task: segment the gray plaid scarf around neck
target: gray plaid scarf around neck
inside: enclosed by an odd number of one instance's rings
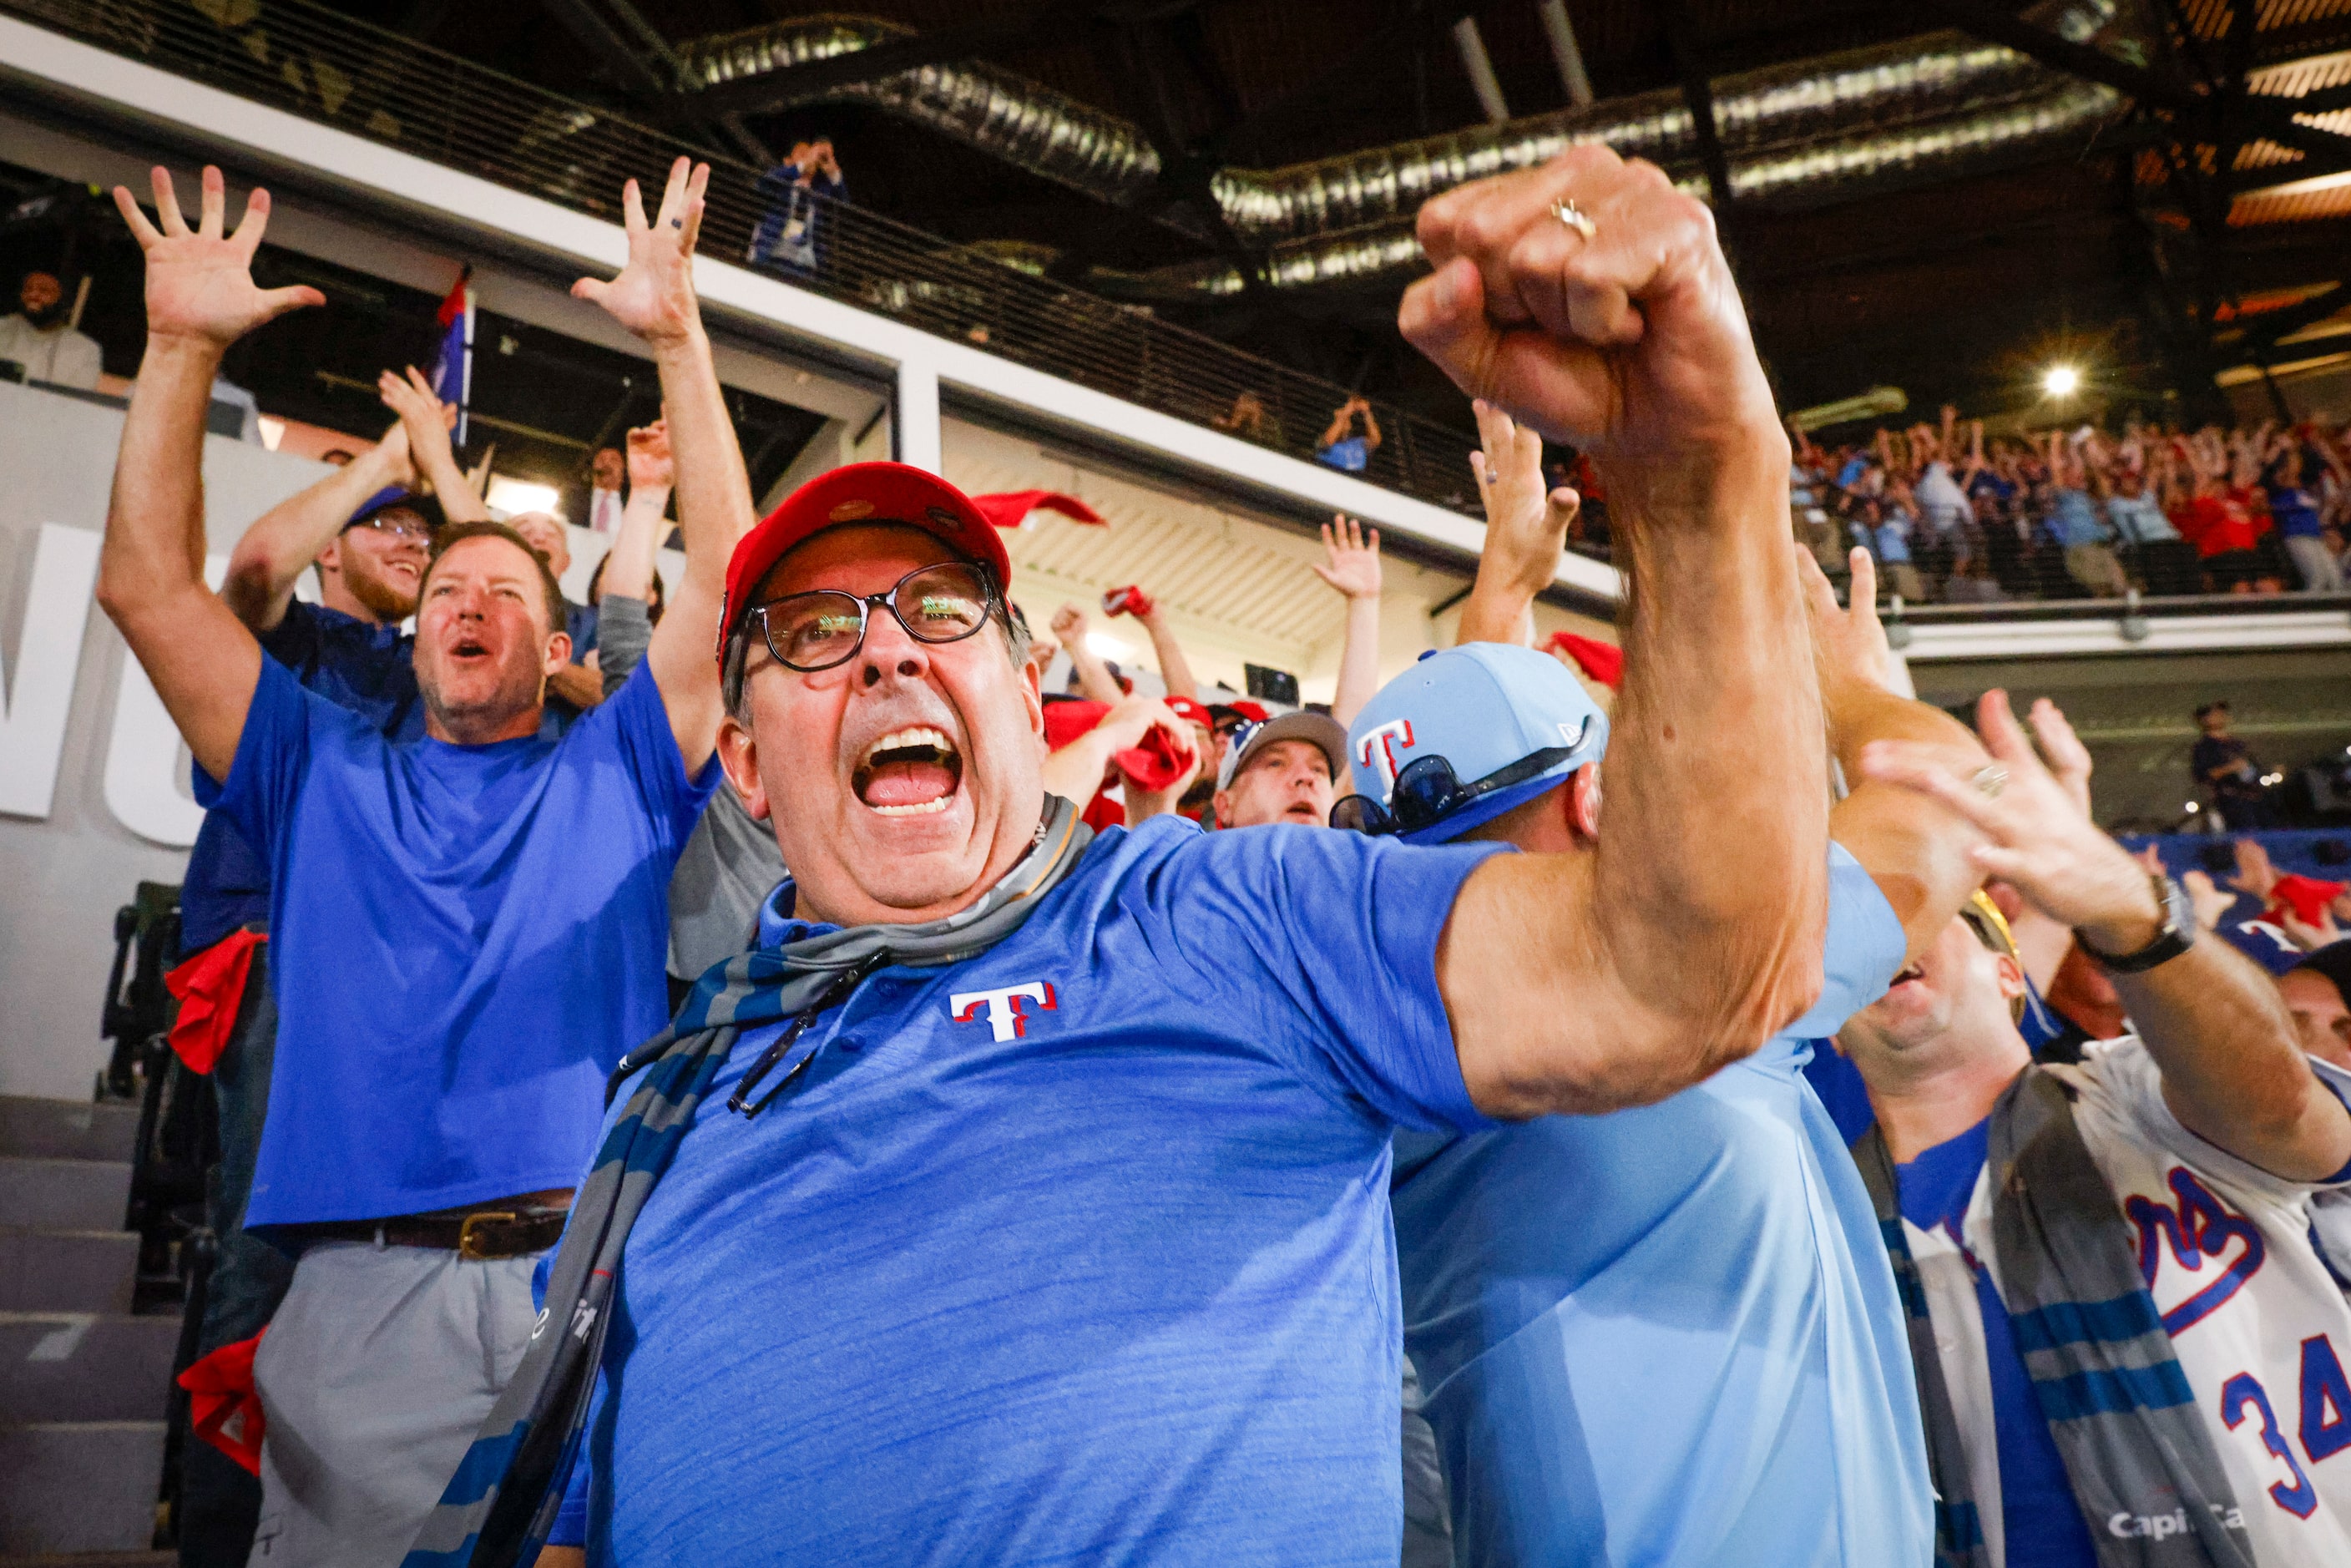
[[[795,1021],[750,1071],[730,1104],[742,1109],[755,1076],[772,1069],[814,1016],[845,1001],[865,977],[885,967],[937,967],[976,956],[1013,934],[1078,863],[1093,835],[1069,801],[1049,794],[1035,844],[985,896],[955,916],[924,925],[853,926],[737,956],[705,974],[668,1029],[621,1060],[607,1096],[639,1070],[645,1075],[601,1145],[590,1175],[578,1191],[528,1349],[404,1559],[403,1568],[510,1568],[533,1562],[551,1526],[581,1437],[628,1234],[742,1031],[788,1019]],[[812,1051],[782,1073],[755,1112],[804,1070]]]
[[[2003,1092],[1991,1115],[1986,1156],[1992,1184],[1992,1238],[2013,1335],[2103,1568],[2252,1568],[2252,1552],[2227,1477],[2124,1232],[2119,1207],[2075,1125],[2071,1090],[2058,1075],[2034,1063]],[[1853,1147],[1881,1225],[1906,1312],[1937,1500],[1937,1568],[1986,1568],[1990,1559],[1919,1273],[1904,1236],[1895,1170],[1880,1128],[1874,1125]]]

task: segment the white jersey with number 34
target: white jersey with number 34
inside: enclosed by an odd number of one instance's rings
[[[2053,1068],[2080,1089],[2074,1114],[2085,1145],[2120,1206],[2148,1287],[2223,1463],[2262,1568],[2343,1568],[2351,1563],[2351,1306],[2310,1243],[2309,1186],[2273,1176],[2204,1141],[2183,1126],[2165,1104],[2157,1066],[2137,1039],[2091,1044],[2080,1068]],[[1980,1184],[1966,1221],[1970,1244],[1979,1258],[1991,1260],[1988,1184]],[[2170,1534],[2178,1521],[2089,1520],[2095,1534]]]

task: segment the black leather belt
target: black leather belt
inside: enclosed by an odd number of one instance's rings
[[[322,1240],[380,1241],[386,1245],[453,1250],[467,1260],[486,1260],[524,1256],[545,1250],[559,1240],[569,1212],[562,1209],[486,1209],[458,1213],[392,1217],[381,1219],[323,1222],[286,1227],[288,1238],[298,1244]]]

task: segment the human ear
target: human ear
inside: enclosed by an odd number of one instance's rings
[[[1573,776],[1570,789],[1566,791],[1571,829],[1581,838],[1595,840],[1599,831],[1602,802],[1601,768],[1597,763],[1587,763],[1579,768]]]
[[[730,715],[722,716],[716,738],[716,754],[728,780],[751,819],[764,821],[769,817],[769,807],[757,763],[757,741],[751,731]]]

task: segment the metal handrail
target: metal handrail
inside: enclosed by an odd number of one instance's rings
[[[617,222],[621,187],[631,176],[655,186],[679,154],[712,164],[702,243],[705,254],[742,262],[781,195],[758,168],[304,0],[0,0],[0,9],[94,46],[583,213]],[[1261,443],[1305,458],[1348,390],[1154,317],[1148,308],[1106,300],[852,204],[813,199],[811,241],[796,265],[772,259],[761,265],[795,284],[1159,412],[1207,425],[1228,416],[1245,393],[1265,408]],[[1386,438],[1358,477],[1475,517],[1479,510],[1461,462],[1476,437],[1385,404],[1374,408]]]

